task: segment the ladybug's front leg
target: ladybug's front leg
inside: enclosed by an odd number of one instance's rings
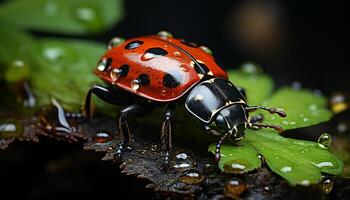
[[[92,94],[94,94],[104,101],[115,105],[123,105],[127,104],[129,100],[120,95],[119,95],[107,88],[102,86],[96,85],[94,85],[88,92],[85,97],[83,108],[83,113],[85,118],[89,119],[91,118],[93,113],[92,98]]]
[[[122,141],[118,146],[115,153],[117,157],[121,157],[124,150],[129,148],[130,150],[129,143],[132,139],[131,134],[129,127],[128,120],[130,118],[135,118],[142,117],[148,114],[154,109],[154,105],[150,103],[143,103],[141,104],[134,104],[127,107],[121,110],[120,114],[118,119],[120,136]]]

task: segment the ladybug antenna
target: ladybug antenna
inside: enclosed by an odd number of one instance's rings
[[[220,139],[216,145],[215,154],[215,162],[219,162],[221,157],[220,150],[221,146],[226,138],[232,133],[228,132],[224,134]]]
[[[254,124],[250,124],[250,127],[265,128],[270,128],[275,130],[280,133],[284,130],[283,129],[282,127],[278,125],[268,124],[258,124],[252,123]]]
[[[281,110],[274,108],[269,108],[261,106],[249,106],[251,107],[247,107],[246,110],[249,112],[253,112],[257,110],[258,109],[266,110],[267,111],[271,114],[277,114],[281,117],[285,117],[287,116],[285,112]]]

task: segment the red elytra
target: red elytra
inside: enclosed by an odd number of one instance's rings
[[[98,68],[93,72],[104,81],[135,94],[157,102],[167,102],[175,100],[182,96],[193,86],[201,80],[205,74],[226,79],[228,78],[227,74],[220,66],[216,64],[212,55],[206,52],[192,43],[187,43],[182,40],[169,37],[164,37],[156,35],[152,35],[129,39],[117,46],[113,47],[105,53],[101,59],[102,62],[109,62],[105,68]],[[120,77],[116,78],[111,75],[111,72],[116,69],[121,70],[123,66],[127,68]],[[139,80],[140,76],[146,79],[144,82],[135,82],[135,80]]]

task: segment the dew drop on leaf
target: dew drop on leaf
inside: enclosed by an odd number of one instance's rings
[[[331,135],[327,133],[323,133],[318,139],[318,145],[320,148],[327,149],[331,146],[332,139]]]
[[[250,163],[244,160],[232,160],[230,161],[225,163],[223,167],[226,172],[236,174],[241,174],[247,171],[245,170],[250,167]]]

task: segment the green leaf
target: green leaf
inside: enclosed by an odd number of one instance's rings
[[[246,91],[248,103],[251,105],[260,105],[262,101],[266,99],[271,95],[273,88],[273,81],[270,76],[260,73],[249,73],[245,72],[242,70],[229,70],[228,73],[230,81],[237,86],[244,88]]]
[[[327,107],[327,101],[325,97],[320,95],[317,95],[309,91],[304,89],[300,90],[295,90],[288,87],[284,87],[275,92],[270,99],[266,100],[263,104],[264,106],[282,108],[287,114],[287,118],[282,118],[277,115],[264,114],[264,123],[277,124],[281,126],[286,130],[309,126],[317,124],[323,122],[328,121],[332,117],[332,113]]]
[[[79,108],[82,105],[84,96],[92,84],[100,81],[92,72],[93,67],[95,67],[97,62],[106,49],[105,45],[99,43],[79,40],[44,39],[39,42],[40,46],[40,57],[43,61],[44,65],[39,65],[35,67],[35,74],[32,74],[31,84],[40,104],[45,104],[50,102],[50,98],[53,97],[59,100],[66,108],[70,110]]]
[[[339,176],[343,170],[343,162],[334,155],[327,149],[315,142],[292,139],[283,137],[271,130],[258,130],[260,131],[247,130],[246,137],[247,142],[253,145],[259,154],[263,155],[268,166],[275,172],[287,180],[293,185],[298,184],[305,185],[317,183],[321,180],[321,172]]]
[[[239,174],[243,173],[259,168],[261,164],[261,160],[258,156],[256,151],[252,145],[242,141],[239,145],[241,146],[236,146],[229,144],[223,144],[221,148],[221,158],[219,162],[219,168],[223,171],[229,173]],[[211,144],[209,147],[209,151],[215,154],[215,152],[216,144]]]
[[[120,21],[123,16],[123,0],[105,0],[101,1],[89,0],[76,0],[72,1],[52,0],[11,0],[13,1],[8,1],[2,4],[0,8],[0,18],[3,20],[21,27],[28,28],[34,30],[44,31],[57,33],[74,34],[84,34],[92,32],[100,32],[111,27]]]
[[[256,156],[259,154],[263,156],[267,164],[273,171],[287,180],[291,185],[305,185],[314,184],[320,182],[322,178],[321,173],[326,173],[334,175],[340,175],[343,170],[343,165],[342,161],[332,154],[329,150],[315,142],[285,138],[279,135],[275,131],[265,129],[256,131],[251,130],[247,130],[245,137],[245,140],[240,143],[241,146],[226,144],[222,147],[221,153],[222,158],[219,163],[219,168],[223,171],[229,173],[235,173],[229,169],[231,168],[224,168],[225,164],[229,165],[232,163],[243,160],[243,163],[250,163],[252,167],[248,168],[243,172],[247,172],[258,168],[261,164],[259,158]],[[209,149],[213,154],[215,151],[215,144],[210,145]]]

